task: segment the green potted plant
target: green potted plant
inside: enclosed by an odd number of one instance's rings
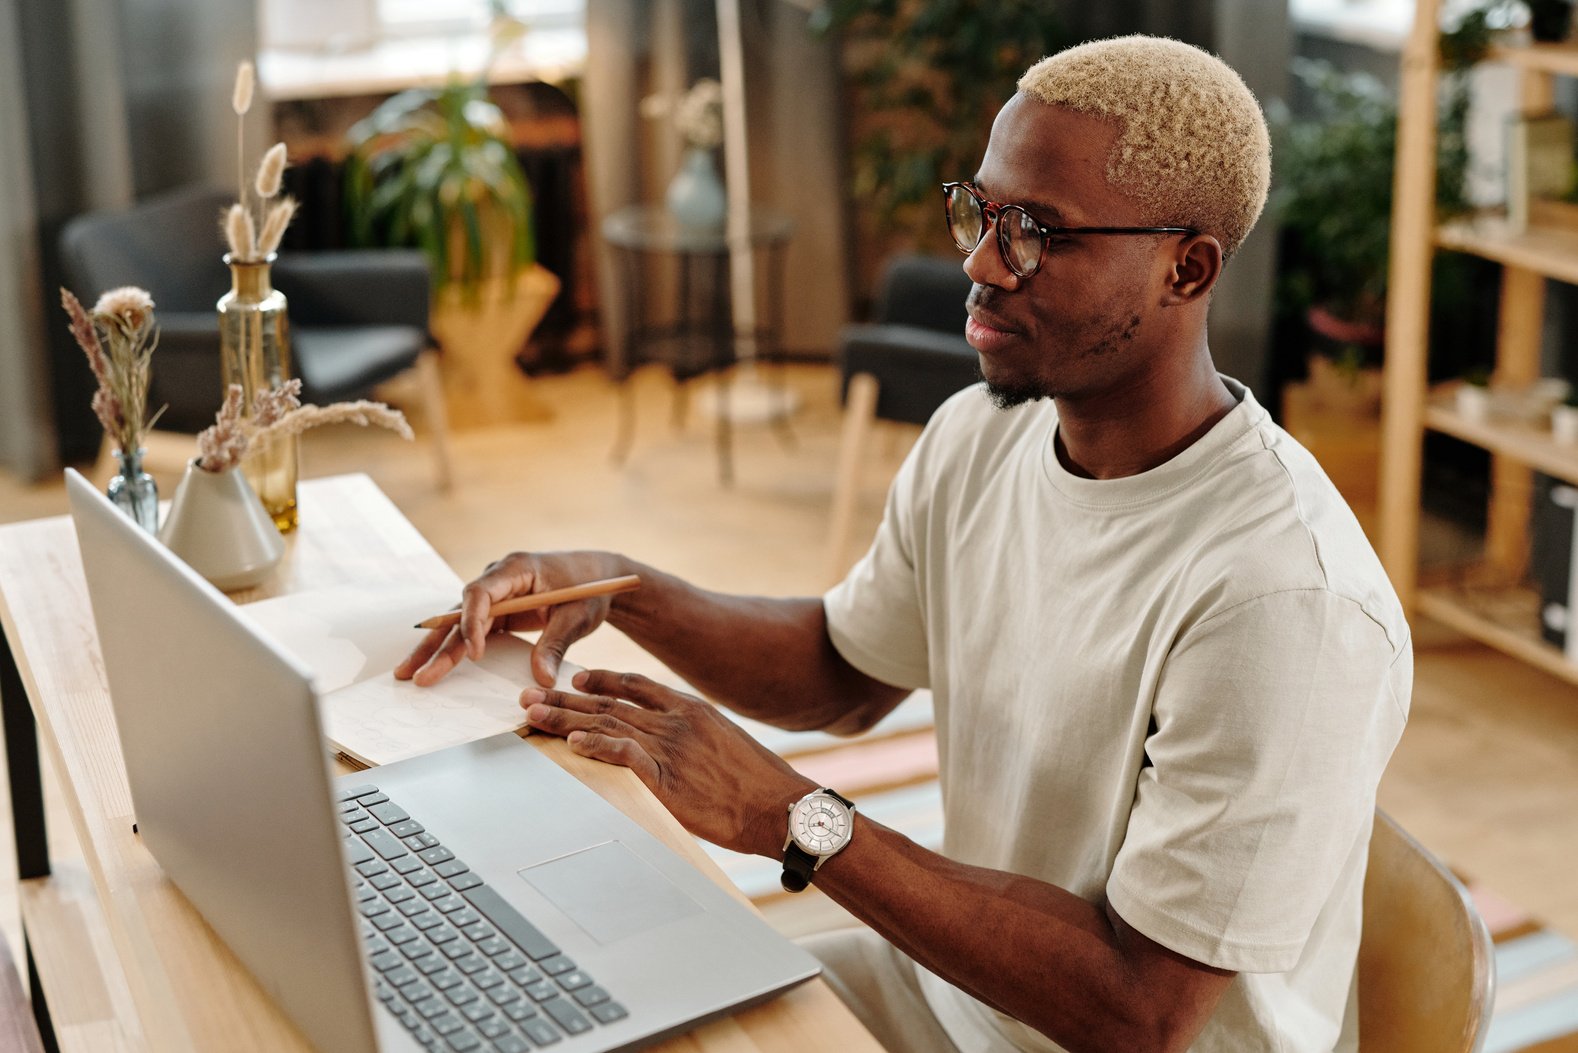
[[[1278,288],[1280,310],[1300,315],[1312,335],[1311,378],[1323,401],[1370,414],[1378,410],[1380,395],[1378,366],[1383,348],[1398,107],[1392,94],[1371,76],[1339,72],[1325,63],[1298,60],[1293,71],[1309,95],[1313,116],[1294,122],[1284,110],[1272,112],[1275,137],[1272,207],[1289,240]],[[1442,107],[1437,182],[1438,212],[1444,216],[1468,211],[1465,184],[1468,162],[1465,134],[1468,100],[1466,81],[1455,80]]]
[[[351,128],[344,180],[349,239],[353,245],[418,247],[430,258],[434,285],[433,331],[445,349],[446,392],[459,400],[466,417],[519,417],[524,379],[513,361],[559,291],[559,280],[536,262],[530,187],[511,144],[508,123],[500,109],[489,100],[487,71],[496,55],[519,35],[517,22],[495,18],[495,26],[514,26],[516,31],[495,32],[490,60],[473,80],[452,79],[441,88],[407,90],[392,97]]]

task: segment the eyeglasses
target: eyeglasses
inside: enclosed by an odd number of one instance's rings
[[[1039,270],[1047,245],[1053,237],[1076,235],[1146,235],[1169,234],[1195,235],[1199,231],[1184,227],[1051,227],[1041,224],[1021,206],[989,201],[969,182],[947,182],[942,185],[945,201],[945,215],[951,237],[960,250],[967,255],[974,251],[995,222],[999,251],[1006,266],[1019,277],[1028,278]]]

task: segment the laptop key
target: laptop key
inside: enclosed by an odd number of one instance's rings
[[[416,898],[417,891],[405,886],[387,889],[384,896],[391,904],[397,904]]]
[[[388,831],[399,838],[411,837],[424,832],[425,828],[415,820],[408,819],[391,824]]]
[[[375,876],[369,880],[369,884],[376,889],[384,891],[394,886],[401,884],[401,880],[399,876],[392,872],[387,872]]]
[[[521,1000],[521,995],[514,987],[508,984],[502,984],[486,990],[486,995],[494,1004],[502,1006],[512,1002]]]
[[[600,1003],[611,1000],[607,990],[595,985],[572,991],[572,996],[582,1007],[590,1008]]]
[[[456,959],[455,965],[460,971],[468,975],[472,975],[486,968],[488,962],[481,956],[471,953]],[[464,943],[451,945],[469,950]]]
[[[373,794],[365,795],[360,798],[360,802],[364,807],[384,803],[390,799],[385,794],[375,791]]]
[[[563,955],[556,955],[540,960],[537,964],[544,972],[551,976],[558,976],[572,971],[576,969],[574,961]]]
[[[394,928],[402,923],[404,919],[395,913],[383,914],[372,919],[374,925],[379,931],[386,932],[390,929]]]
[[[380,973],[397,967],[403,964],[403,959],[391,950],[386,950],[369,957],[370,964]]]
[[[513,1034],[507,1034],[494,1039],[493,1048],[497,1053],[527,1053],[530,1047],[525,1040]]]
[[[411,818],[405,810],[386,800],[382,803],[368,805],[367,809],[374,817],[387,826],[406,821]],[[411,831],[416,833],[421,831]]]
[[[413,1004],[413,1008],[425,1019],[429,1019],[446,1012],[448,1008],[438,996],[434,995],[422,1001]]]
[[[437,846],[439,843],[437,838],[429,832],[423,832],[403,838],[403,842],[413,851],[418,851]]]
[[[592,978],[580,970],[572,970],[556,977],[557,983],[567,991],[574,991],[592,984]]]
[[[481,1047],[482,1042],[474,1033],[468,1030],[456,1032],[446,1038],[447,1046],[456,1053],[468,1053]]]
[[[430,930],[442,924],[442,916],[430,910],[425,913],[418,915],[411,919],[411,923],[418,929],[424,931]]]
[[[371,917],[388,912],[390,908],[389,904],[380,900],[375,899],[359,905],[358,909],[364,917]]]
[[[365,816],[356,820],[350,824],[350,829],[357,834],[364,834],[378,828],[380,824],[374,819],[369,816]]]
[[[590,1011],[593,1017],[602,1023],[608,1024],[624,1018],[629,1014],[620,1004],[610,1001],[593,1006]]]
[[[554,998],[542,1004],[542,1009],[557,1023],[572,1035],[580,1034],[592,1029],[593,1024],[565,998]]]
[[[444,944],[459,939],[459,933],[449,925],[442,924],[428,933],[428,939],[435,944]]]
[[[438,876],[429,869],[407,874],[406,879],[408,884],[415,888],[419,888],[431,885],[438,881]]]
[[[441,1036],[451,1034],[464,1026],[462,1020],[451,1012],[446,1012],[428,1022],[433,1031]]]
[[[454,859],[453,853],[446,847],[441,845],[419,851],[419,854],[423,861],[431,866]]]
[[[342,801],[372,795],[378,792],[377,787],[369,784],[359,784],[340,789],[337,793],[338,799]]]
[[[422,869],[422,863],[414,856],[407,854],[392,860],[389,864],[391,868],[398,873],[405,875]]]
[[[398,987],[419,978],[416,972],[407,965],[401,965],[384,974],[383,980]]]
[[[511,945],[506,941],[496,935],[477,941],[477,948],[482,952],[491,956],[503,954],[511,949]]]
[[[414,897],[398,904],[398,909],[404,916],[409,917],[425,913],[437,913],[431,911],[431,904],[424,900]]]
[[[369,846],[357,839],[351,839],[346,842],[345,848],[348,860],[353,866],[375,858],[375,853]]]
[[[402,918],[400,924],[388,930],[384,935],[392,944],[399,945],[419,938],[418,932],[404,923]]]
[[[539,1046],[547,1046],[559,1041],[561,1037],[547,1022],[539,1018],[522,1021],[520,1025],[523,1032],[535,1043]]]
[[[509,970],[508,974],[512,981],[523,987],[531,983],[537,982],[543,979],[543,974],[530,965],[525,965]],[[498,965],[498,959],[494,963]]]
[[[419,972],[432,977],[455,975],[458,981],[458,975],[449,971],[449,961],[441,955],[434,954],[417,960],[413,963]]]
[[[486,939],[494,934],[494,929],[478,918],[474,922],[459,926],[461,931],[471,940],[476,941]],[[458,922],[458,917],[452,923]],[[477,917],[473,912],[472,917]]]
[[[463,908],[464,902],[450,895],[451,890],[445,884],[435,883],[424,887],[420,891],[423,897],[433,902],[438,909],[445,912],[456,911]]]
[[[441,948],[442,952],[447,958],[457,961],[469,958],[477,958],[479,969],[484,961],[474,954],[470,945],[463,941],[456,940],[445,945]]]
[[[377,875],[389,871],[389,865],[376,857],[355,865],[355,869],[360,876],[369,879]]]
[[[481,885],[480,879],[476,879],[475,884],[466,894],[467,901],[533,960],[540,960],[558,953],[558,948],[550,940],[524,918],[491,887]],[[476,878],[469,874],[451,880],[451,886],[467,877]]]
[[[508,1024],[500,1020],[494,1018],[484,1020],[477,1025],[477,1029],[485,1038],[496,1039],[509,1033]]]
[[[448,880],[452,889],[462,892],[482,885],[482,881],[474,873],[466,872]]]
[[[464,901],[460,899],[461,907],[449,920],[458,928],[463,928],[475,924],[480,920],[480,915],[468,906],[464,906]]]
[[[479,988],[485,990],[505,984],[505,978],[500,974],[490,968],[479,972],[473,976],[473,983]]]
[[[416,940],[408,941],[399,946],[399,951],[408,959],[415,961],[419,959],[424,959],[429,956],[438,957],[434,952],[434,948],[424,940]]]
[[[362,840],[386,861],[407,854],[407,849],[400,841],[386,830],[382,829],[374,829],[361,836]]]
[[[434,870],[439,876],[447,879],[466,872],[469,868],[461,861],[457,859],[451,859],[434,865]]]
[[[437,964],[440,971],[435,971],[428,979],[435,989],[442,991],[446,991],[463,982],[463,975],[448,967],[442,959],[433,959]]]
[[[529,1001],[523,999],[501,1006],[502,1011],[506,1017],[513,1021],[519,1022],[535,1016],[537,1011]]]
[[[494,1009],[484,1001],[478,1000],[468,1003],[461,1013],[469,1022],[476,1023],[494,1015]]]
[[[546,980],[539,980],[525,986],[524,991],[536,1002],[541,1003],[558,996],[558,990]]]
[[[524,958],[518,951],[512,949],[494,958],[494,966],[502,971],[508,973],[527,964]]]
[[[475,990],[465,985],[459,985],[448,990],[443,994],[455,1007],[462,1007],[479,1000],[480,996]]]

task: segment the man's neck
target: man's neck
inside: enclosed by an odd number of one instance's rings
[[[1142,381],[1105,396],[1057,399],[1058,425],[1056,454],[1064,467],[1075,475],[1096,479],[1113,479],[1139,474],[1164,464],[1200,439],[1238,404],[1216,371],[1207,351],[1189,357],[1180,369],[1150,371]]]

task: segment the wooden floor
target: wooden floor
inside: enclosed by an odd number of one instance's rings
[[[767,594],[813,594],[826,585],[823,559],[838,422],[834,375],[826,367],[791,367],[787,380],[803,404],[793,420],[793,446],[765,426],[740,426],[735,434],[736,484],[720,488],[711,424],[699,410],[705,388],[698,386],[686,428],[671,426],[672,385],[661,372],[642,372],[633,383],[638,420],[632,455],[623,467],[609,463],[619,405],[617,391],[594,370],[536,381],[537,398],[554,411],[551,421],[457,431],[454,441],[458,485],[449,495],[436,491],[427,444],[346,428],[312,434],[303,445],[306,476],[364,470],[376,480],[459,573],[468,577],[510,549],[613,548],[715,588]],[[1572,936],[1578,931],[1578,690],[1432,625],[1417,625],[1416,686],[1411,721],[1381,787],[1381,804],[1453,866]],[[895,428],[878,437],[860,510],[863,538],[879,519],[883,492],[916,430]],[[63,512],[66,501],[60,484],[28,488],[0,473],[0,522]],[[839,920],[837,909],[811,895],[772,908],[768,916],[785,931],[798,934]],[[0,891],[0,927],[20,946],[9,882]],[[10,836],[0,830],[0,873],[13,867]],[[174,492],[172,479],[160,479],[163,494]]]

